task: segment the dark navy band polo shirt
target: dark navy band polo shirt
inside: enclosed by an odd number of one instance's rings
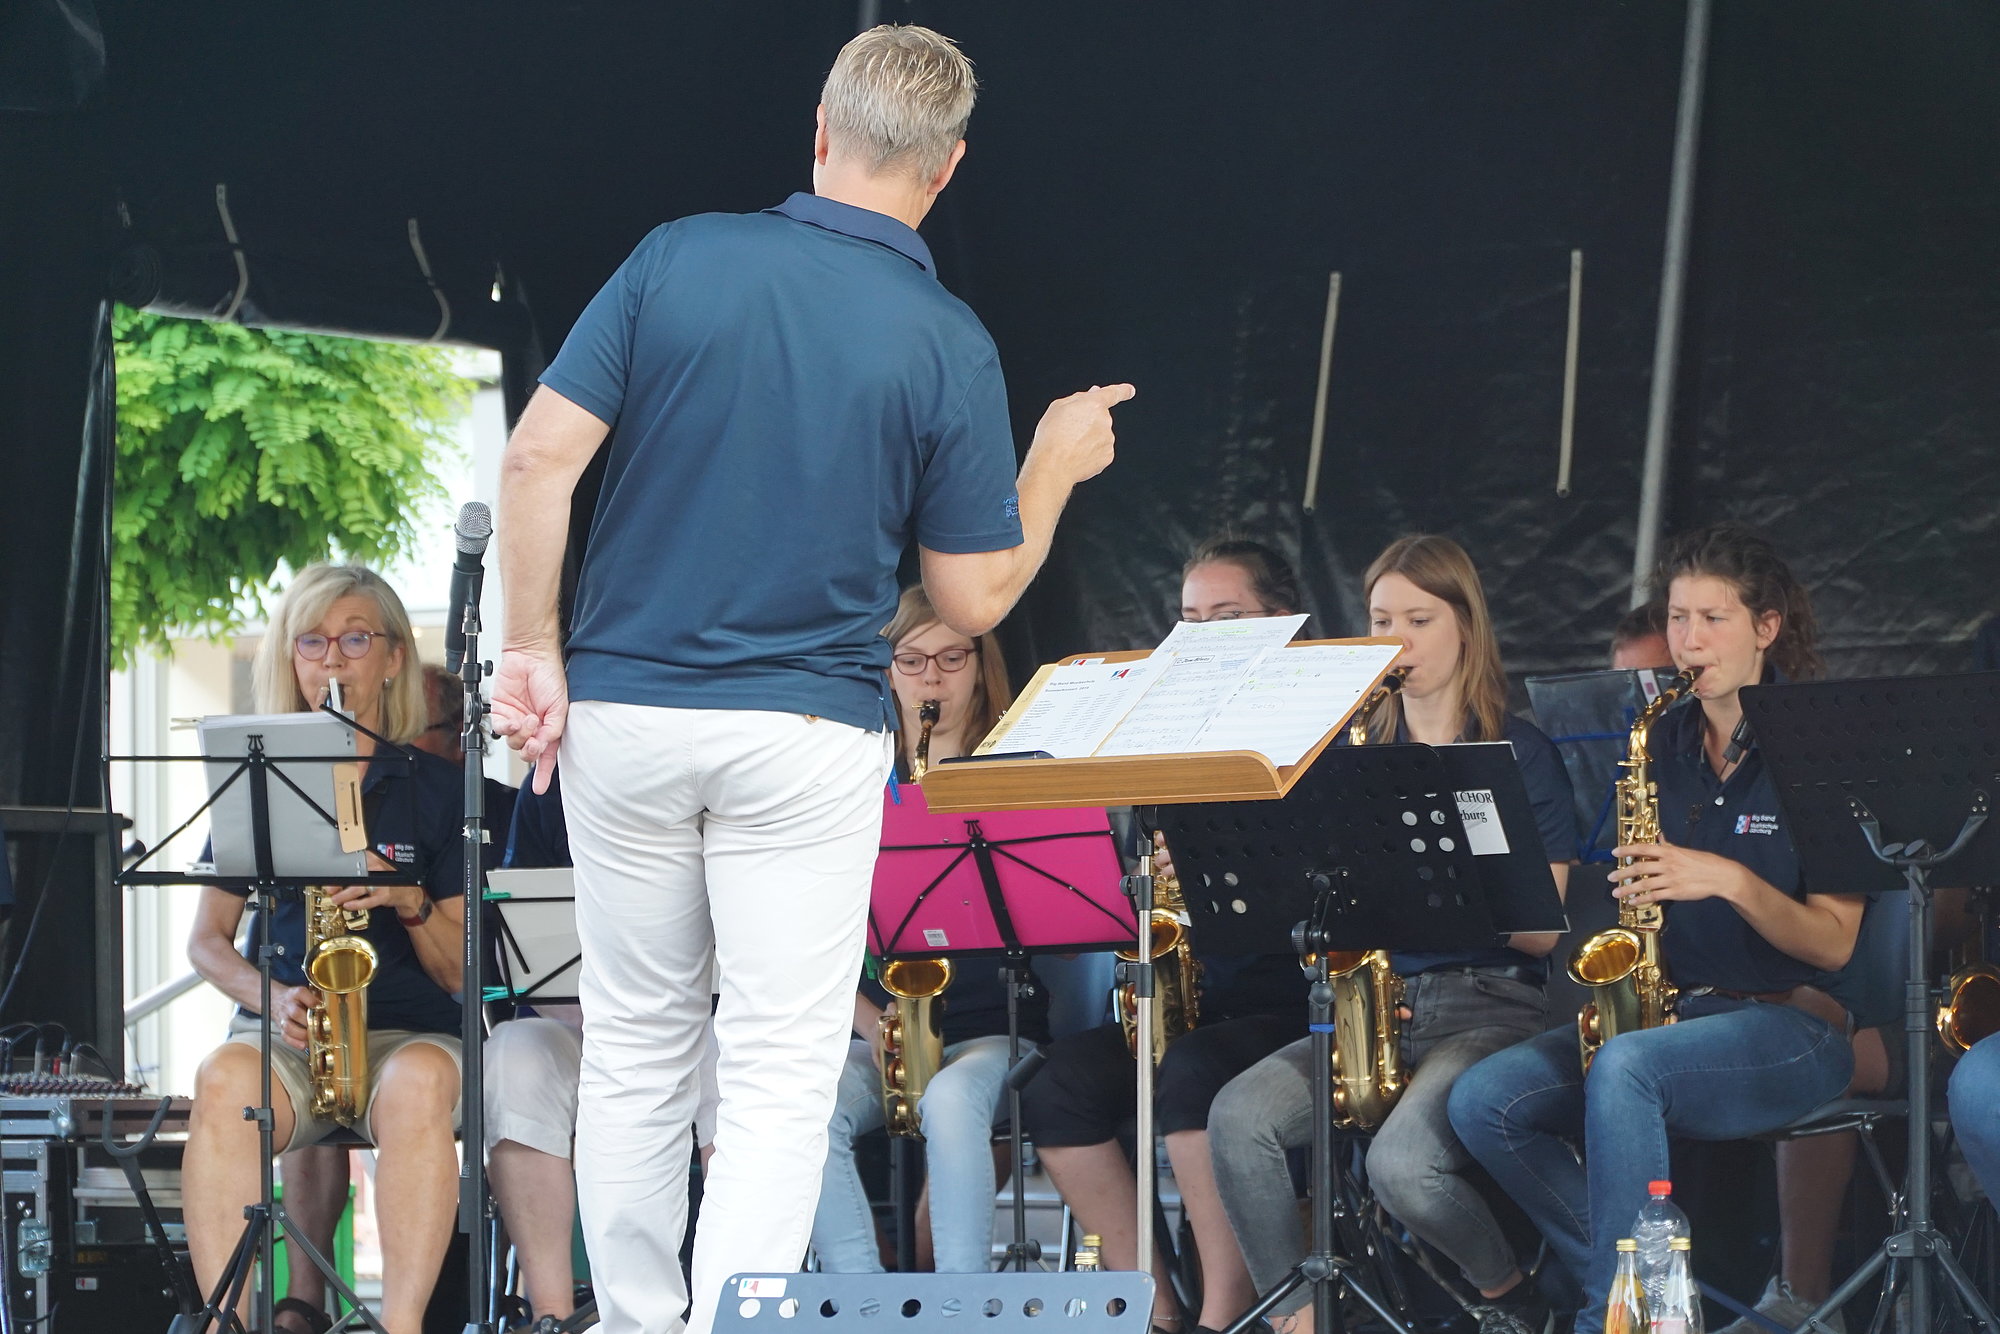
[[[405,749],[416,761],[414,775],[398,754],[369,763],[362,787],[370,849],[400,870],[406,870],[434,902],[463,894],[463,780],[461,768],[425,752]],[[393,908],[370,909],[366,937],[379,952],[378,970],[368,989],[368,1021],[370,1029],[458,1034],[462,1029],[459,1003],[431,979]],[[304,985],[303,958],[306,928],[303,904],[295,897],[280,899],[271,922],[271,940],[285,950],[273,966],[273,982],[287,987]],[[255,932],[243,952],[254,962]],[[243,897],[248,891],[229,890]]]
[[[547,791],[536,794],[531,783],[522,785],[514,806],[512,822],[508,833],[502,865],[509,868],[560,868],[572,865],[560,788],[560,769],[551,775]]]
[[[1799,860],[1786,828],[1775,784],[1754,741],[1726,781],[1717,778],[1703,751],[1703,712],[1697,699],[1687,698],[1668,710],[1653,727],[1652,744],[1662,838],[1678,846],[1719,854],[1740,863],[1781,892],[1801,900],[1805,893]],[[1701,985],[1754,993],[1773,992],[1809,983],[1818,975],[1811,966],[1781,952],[1758,933],[1722,898],[1665,902],[1662,947],[1669,978],[1684,991]]]
[[[610,425],[607,468],[576,595],[567,669],[571,698],[658,706],[804,712],[879,731],[893,719],[885,676],[892,648],[880,635],[897,602],[896,568],[910,541],[949,554],[1008,549],[1021,543],[1012,437],[997,349],[976,316],[937,282],[928,248],[915,231],[888,216],[803,193],[762,214],[698,214],[651,232],[585,310],[541,382]]]
[[[1510,744],[1532,808],[1547,860],[1553,865],[1574,860],[1576,841],[1573,788],[1557,747],[1535,724],[1508,714],[1502,739]],[[1485,949],[1391,953],[1391,966],[1399,975],[1410,976],[1445,968],[1526,968],[1545,980],[1549,961],[1497,944]],[[1400,721],[1396,741],[1407,743],[1410,737]]]

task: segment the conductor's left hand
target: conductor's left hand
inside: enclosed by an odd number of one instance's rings
[[[565,727],[569,702],[565,670],[558,649],[532,646],[506,648],[493,679],[491,714],[494,730],[535,767],[531,782],[535,793],[545,793],[555,767],[559,743]]]

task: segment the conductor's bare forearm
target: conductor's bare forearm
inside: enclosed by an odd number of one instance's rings
[[[558,589],[569,524],[570,502],[578,479],[608,431],[606,423],[545,387],[537,390],[513,432],[502,461],[497,540],[506,606],[506,647],[553,647],[558,641]]]

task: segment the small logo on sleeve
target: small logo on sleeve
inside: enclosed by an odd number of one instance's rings
[[[1738,815],[1734,828],[1735,834],[1775,835],[1779,830],[1778,816],[1769,814],[1746,814]]]
[[[1005,517],[1009,520],[1018,520],[1019,514],[1019,502],[1018,495],[1010,495],[1004,503],[1003,510]]]

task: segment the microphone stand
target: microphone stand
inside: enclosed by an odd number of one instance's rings
[[[486,704],[480,687],[486,671],[479,652],[480,619],[477,592],[466,600],[463,621],[465,648],[459,675],[464,688],[463,773],[463,840],[464,968],[462,986],[462,1025],[461,1154],[459,1228],[467,1234],[468,1319],[463,1334],[493,1334],[496,1327],[491,1302],[490,1199],[484,1155],[483,1062],[484,1023],[482,902],[485,806]]]

